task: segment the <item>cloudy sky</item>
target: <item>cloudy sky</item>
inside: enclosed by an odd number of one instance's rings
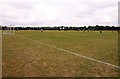
[[[19,25],[28,26],[28,25],[33,26],[52,25],[77,25],[75,26],[84,25],[97,25],[95,24],[104,25],[117,25],[118,21],[118,1],[120,0],[0,0],[0,24],[3,25],[15,25],[15,26]]]

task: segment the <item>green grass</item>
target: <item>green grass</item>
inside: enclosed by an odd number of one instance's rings
[[[106,62],[116,65],[118,65],[118,36],[117,32],[108,32],[104,31],[102,35],[97,31],[93,32],[89,32],[71,31],[46,31],[42,33],[37,31],[17,31],[15,35],[3,35],[3,76],[17,76],[15,77],[22,76],[28,76],[26,77],[33,76],[38,76],[36,77],[43,76],[55,76],[60,77],[58,76],[66,77],[70,76],[75,77],[79,76],[82,77],[89,77],[106,76],[104,77],[118,76],[118,71],[117,69],[110,66],[99,63],[86,59],[75,56],[70,54],[63,51],[60,51],[56,49],[37,43],[31,41],[17,36],[18,34],[23,36],[38,41],[54,46],[68,50],[79,54]]]

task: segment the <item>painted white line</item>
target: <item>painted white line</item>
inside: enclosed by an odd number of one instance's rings
[[[120,68],[120,66],[118,66],[105,62],[98,60],[85,56],[72,52],[71,51],[60,48],[59,48],[55,46],[50,45],[42,42],[38,41],[25,37],[21,35],[16,34],[18,35],[16,36],[19,36],[23,38],[27,39],[31,41],[45,45],[56,49],[62,51],[75,55],[83,58],[97,62],[103,64],[116,68]]]

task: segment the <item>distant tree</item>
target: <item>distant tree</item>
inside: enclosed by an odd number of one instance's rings
[[[85,25],[83,31],[84,32],[85,32],[87,28],[86,27]]]
[[[95,28],[95,30],[99,30],[99,25],[96,25]]]
[[[91,26],[89,24],[88,29],[88,33],[91,29]]]
[[[61,30],[65,29],[64,28],[64,26],[61,26]]]
[[[72,26],[68,28],[70,29],[71,30],[72,30]]]

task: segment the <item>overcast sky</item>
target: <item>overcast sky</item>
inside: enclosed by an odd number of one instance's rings
[[[33,26],[50,25],[77,25],[75,26],[84,25],[97,25],[95,24],[104,25],[117,25],[118,23],[118,1],[120,0],[0,0],[0,24],[3,25],[28,25]]]

